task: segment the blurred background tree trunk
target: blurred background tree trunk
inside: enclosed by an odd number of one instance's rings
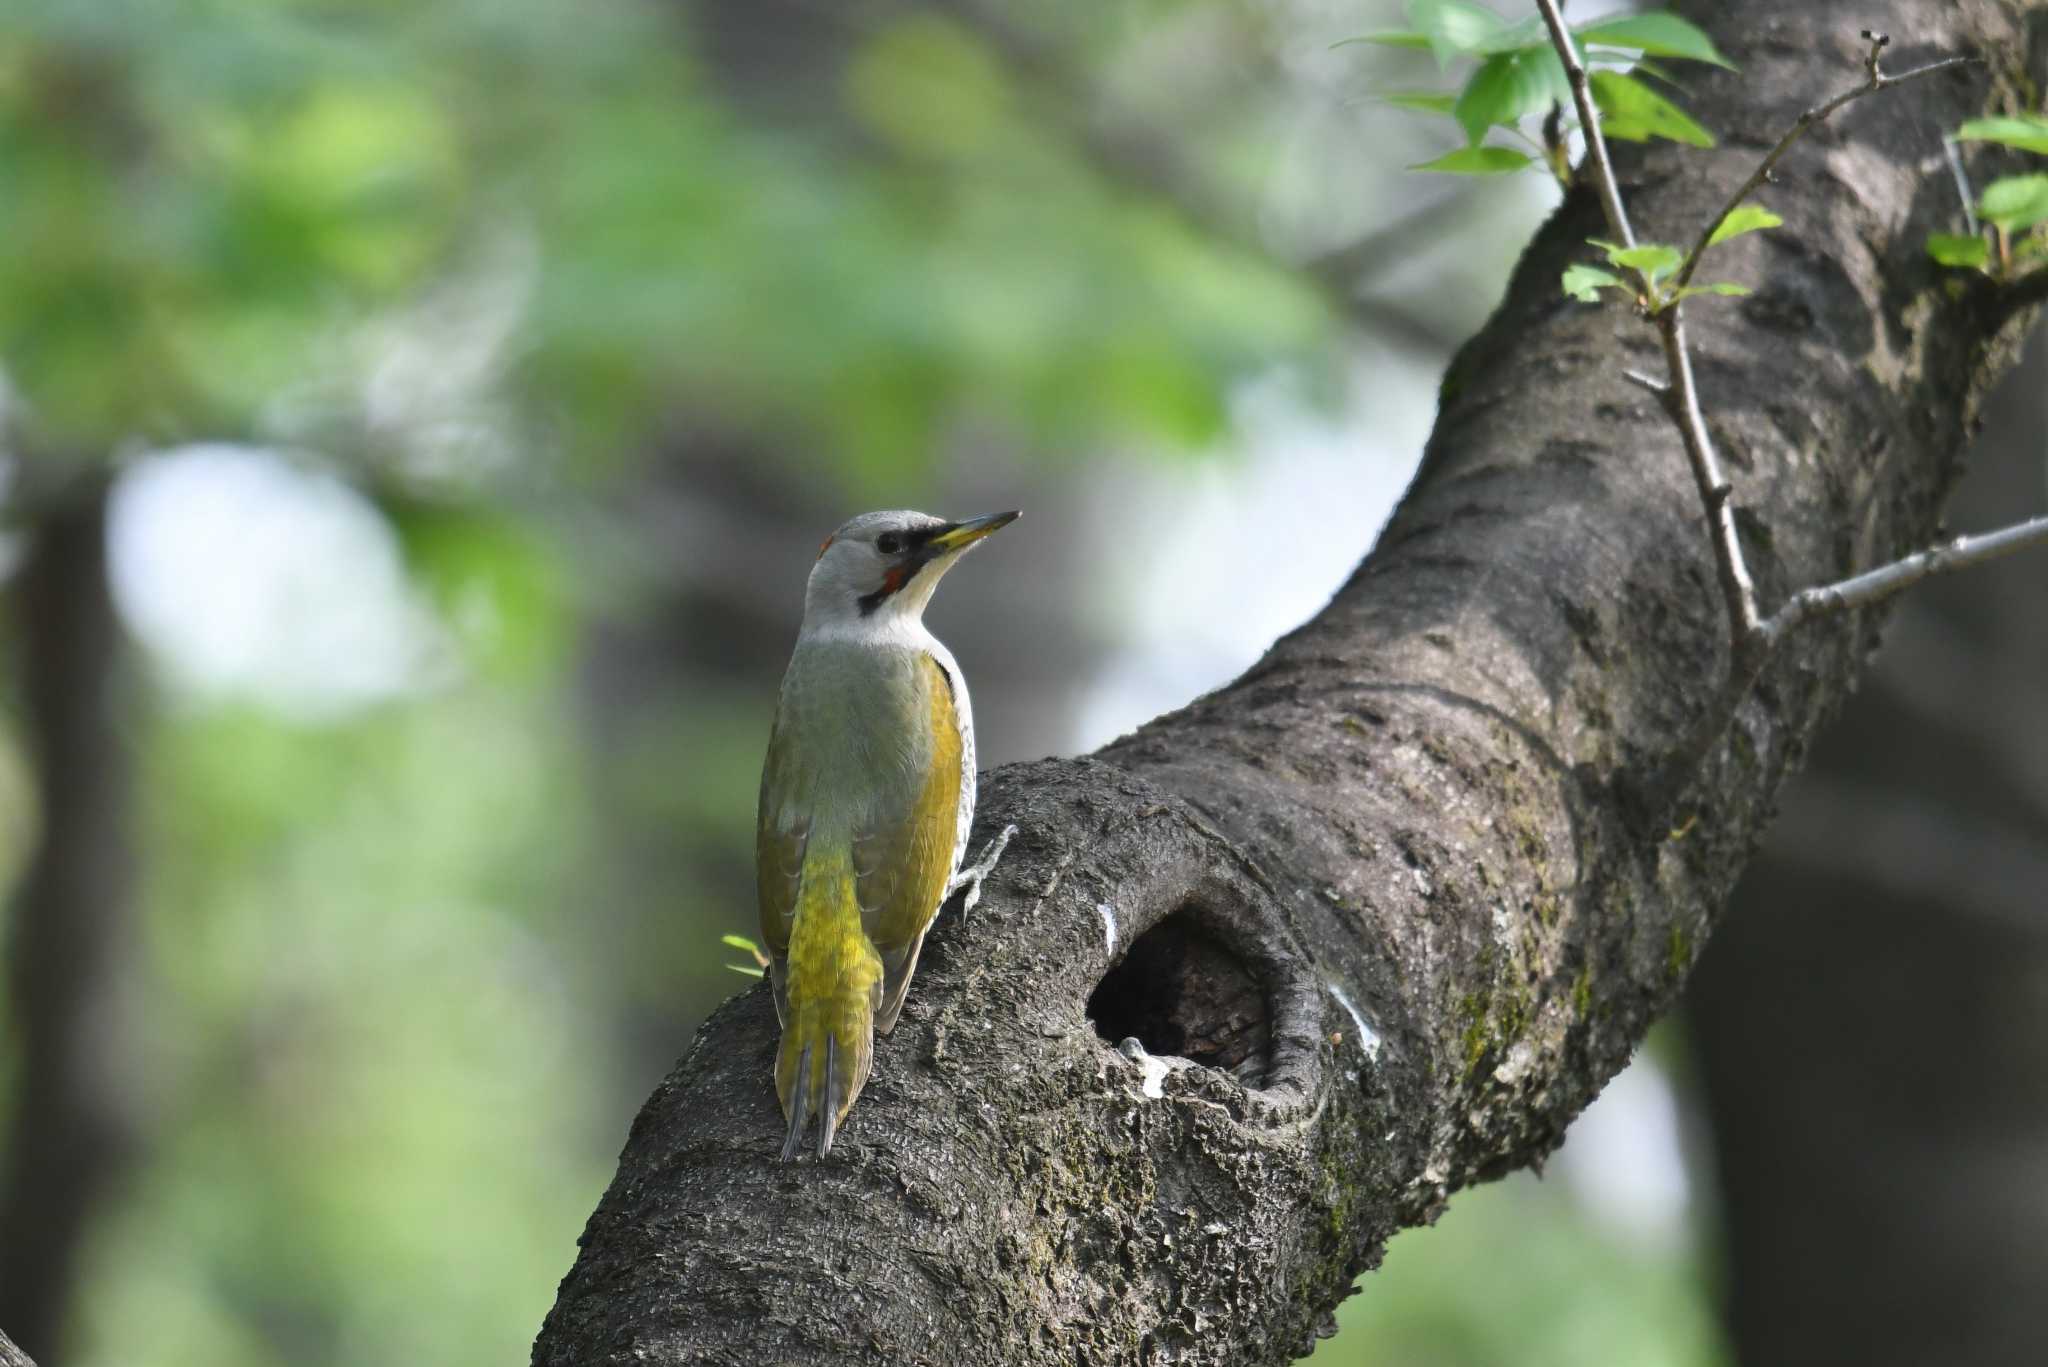
[[[83,1237],[132,1153],[135,1136],[124,997],[133,946],[130,749],[117,698],[123,644],[107,589],[105,485],[96,479],[88,491],[75,491],[39,521],[13,588],[15,662],[38,798],[37,845],[16,896],[7,963],[19,1069],[0,1210],[0,1324],[45,1361],[62,1361],[61,1336]]]
[[[2039,559],[2019,558],[1928,584],[1904,599],[1861,694],[1821,740],[1703,960],[1690,994],[1691,1030],[1712,1122],[1722,1192],[1729,1331],[1742,1363],[2011,1364],[2040,1360],[2048,1290],[2048,857],[2048,578]],[[2048,348],[2039,340],[1985,413],[1988,432],[1949,519],[1958,530],[1994,525],[2040,506],[2047,476]]]

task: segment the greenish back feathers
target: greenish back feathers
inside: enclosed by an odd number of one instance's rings
[[[787,675],[763,780],[756,847],[761,923],[782,1030],[775,1078],[788,1128],[784,1156],[793,1156],[814,1113],[820,1120],[819,1154],[826,1154],[872,1067],[874,1034],[893,1027],[911,980],[923,938],[945,894],[958,848],[965,742],[948,674],[928,651],[821,640],[800,646]]]

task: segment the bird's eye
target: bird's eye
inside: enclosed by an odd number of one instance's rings
[[[903,539],[898,533],[891,532],[882,534],[878,537],[875,544],[878,551],[885,555],[893,555],[899,553],[903,548]]]

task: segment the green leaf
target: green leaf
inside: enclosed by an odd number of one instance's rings
[[[1667,67],[1646,57],[1638,57],[1632,60],[1631,73],[1650,76],[1682,92],[1689,92],[1689,88]]]
[[[1603,240],[1593,239],[1592,243],[1604,251],[1610,264],[1638,271],[1653,283],[1675,270],[1683,261],[1683,255],[1675,246],[1659,243],[1642,243],[1629,249]]]
[[[1713,147],[1714,138],[1680,108],[1631,76],[1609,71],[1593,71],[1589,80],[1594,98],[1602,114],[1602,129],[1612,138],[1639,142],[1655,137],[1701,147]]]
[[[727,964],[723,966],[734,972],[757,979],[764,976],[764,970],[758,967],[738,964]]]
[[[1407,31],[1379,31],[1340,40],[1330,45],[1332,49],[1355,44],[1369,44],[1389,47],[1427,50],[1430,45],[1428,36],[1419,32]]]
[[[1612,256],[1614,264],[1642,272],[1653,283],[1668,275],[1682,263],[1683,257],[1677,248],[1662,244],[1643,244],[1631,249],[1626,249]]]
[[[1441,68],[1458,56],[1478,53],[1486,42],[1500,34],[1508,25],[1496,12],[1467,0],[1408,0],[1405,9],[1410,22],[1423,35]]]
[[[1472,50],[1476,54],[1492,55],[1527,50],[1553,51],[1550,47],[1545,26],[1540,16],[1532,16],[1507,26],[1476,44]]]
[[[1532,163],[1532,157],[1510,148],[1483,146],[1462,148],[1426,163],[1416,164],[1406,168],[1412,170],[1471,175],[1501,174],[1520,170]]]
[[[2036,174],[2004,178],[1994,182],[1985,189],[1978,208],[1980,216],[2011,232],[2048,220],[2048,175]]]
[[[1458,97],[1450,93],[1419,91],[1395,91],[1377,97],[1385,103],[1399,107],[1413,109],[1428,113],[1452,115]]]
[[[2048,119],[2040,115],[2027,114],[2019,116],[1982,119],[1965,123],[1955,135],[1957,141],[1989,141],[2031,152],[2048,154]]]
[[[1965,268],[1983,268],[1989,261],[1989,246],[1981,236],[1967,235],[1933,234],[1928,238],[1927,249],[1930,256],[1936,263],[1946,266]]]
[[[1745,203],[1730,212],[1715,229],[1707,241],[1710,246],[1749,232],[1774,228],[1783,224],[1781,217],[1759,205]]]
[[[468,662],[510,678],[529,677],[552,666],[570,647],[571,592],[564,581],[566,568],[555,560],[553,543],[509,516],[454,502],[392,494],[381,505],[396,532],[410,577],[425,593]]]
[[[1466,131],[1469,142],[1476,146],[1491,126],[1513,127],[1523,116],[1545,110],[1553,100],[1569,100],[1569,89],[1563,67],[1553,51],[1545,47],[1489,57],[1480,66],[1457,98],[1452,114]]]
[[[1595,22],[1575,30],[1582,42],[1636,50],[1655,57],[1666,57],[1705,62],[1733,70],[1734,66],[1718,51],[1705,33],[1687,21],[1665,12],[1651,12]]]
[[[1624,282],[1619,277],[1593,266],[1583,265],[1573,265],[1563,273],[1562,286],[1566,295],[1584,302],[1593,303],[1598,302],[1600,289],[1611,286],[1623,286]]]
[[[1542,19],[1533,16],[1511,24],[1489,8],[1462,0],[1411,0],[1406,9],[1415,29],[1385,30],[1347,38],[1332,44],[1333,48],[1356,44],[1369,44],[1396,48],[1432,50],[1441,68],[1457,57],[1485,57],[1525,51],[1549,50]]]
[[[1672,302],[1696,295],[1707,294],[1722,296],[1744,296],[1753,293],[1750,287],[1736,283],[1723,281],[1704,285],[1689,285],[1675,292],[1671,297]]]
[[[746,937],[735,934],[721,935],[721,943],[725,946],[751,954],[758,955],[760,951],[755,943]]]

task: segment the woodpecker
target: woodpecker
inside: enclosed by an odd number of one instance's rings
[[[757,881],[760,919],[781,1031],[774,1076],[787,1126],[783,1160],[794,1159],[814,1113],[820,1120],[817,1153],[823,1158],[871,1071],[874,1033],[889,1034],[900,1013],[926,932],[945,898],[965,886],[964,911],[971,910],[1015,828],[1005,828],[972,866],[962,868],[976,794],[974,735],[968,689],[953,656],[924,626],[921,616],[941,577],[978,541],[1017,518],[1015,510],[953,522],[913,511],[882,511],[856,516],[826,538],[808,578],[802,624],[782,685],[762,777],[757,824]]]

